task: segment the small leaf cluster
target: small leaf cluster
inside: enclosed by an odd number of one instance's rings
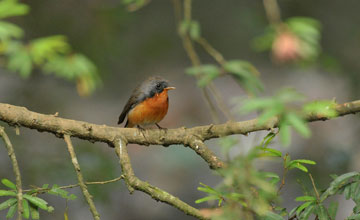
[[[32,220],[40,219],[39,208],[46,211],[51,212],[55,209],[47,204],[49,203],[41,198],[37,197],[37,194],[46,192],[49,194],[59,196],[68,200],[73,200],[77,198],[74,194],[70,194],[66,190],[60,189],[57,185],[53,185],[50,189],[48,184],[44,184],[42,188],[32,190],[24,194],[23,195],[22,205],[23,209],[23,217],[26,219],[34,219]],[[16,185],[9,180],[4,178],[0,181],[10,190],[0,190],[0,196],[7,196],[11,197],[0,204],[0,211],[2,210],[9,209],[5,218],[9,219],[13,218],[16,212],[18,207],[17,192]]]
[[[27,43],[23,42],[24,33],[22,29],[16,25],[5,21],[0,20],[0,55],[7,57],[7,66],[9,70],[19,73],[23,78],[29,77],[35,68],[40,68],[42,72],[55,74],[57,76],[77,83],[77,87],[79,95],[87,95],[94,91],[101,83],[96,67],[87,57],[82,54],[74,52],[64,36],[60,35],[40,38],[31,40]],[[20,3],[16,0],[0,0],[0,19],[27,14],[30,9],[27,5]]]
[[[281,180],[279,175],[273,172],[257,170],[254,164],[255,160],[267,158],[278,159],[283,162],[284,171],[285,175],[287,171],[296,168],[304,172],[309,172],[304,164],[312,165],[316,163],[313,160],[299,159],[292,160],[288,154],[283,155],[281,151],[268,147],[277,134],[270,132],[262,141],[259,145],[250,150],[248,154],[239,156],[230,161],[227,167],[217,171],[223,177],[223,181],[218,187],[214,188],[202,183],[198,190],[208,194],[209,195],[195,201],[197,204],[205,201],[218,200],[217,204],[223,210],[220,215],[214,216],[214,219],[224,220],[227,219],[262,219],[266,220],[275,219],[283,219],[283,216],[288,215],[286,209],[275,205],[279,200],[278,192],[284,183],[279,181]],[[235,140],[226,138],[220,142],[222,146],[226,148],[225,152],[237,143]],[[285,177],[284,175],[283,182]]]
[[[255,95],[259,93],[259,92],[263,90],[263,86],[261,82],[258,77],[259,73],[257,69],[250,63],[246,61],[240,60],[231,60],[225,62],[222,66],[218,66],[213,64],[203,64],[205,65],[191,67],[186,69],[186,74],[196,76],[198,79],[198,86],[203,87],[209,84],[213,80],[218,77],[225,74],[230,74],[239,84],[241,86],[249,93]]]
[[[178,30],[181,36],[182,34],[183,36],[188,34],[192,40],[198,40],[201,36],[201,31],[199,22],[195,20],[185,20],[185,19],[180,23],[179,30]]]
[[[303,116],[306,115],[314,115],[319,116],[322,118],[329,118],[334,117],[338,114],[335,109],[336,102],[327,100],[310,102],[304,105],[301,111],[293,107],[295,102],[304,101],[305,97],[292,89],[284,89],[278,92],[273,97],[263,98],[255,98],[247,100],[244,102],[240,109],[242,113],[247,113],[255,111],[260,111],[261,113],[258,119],[258,122],[261,126],[274,117],[278,117],[279,121],[278,126],[280,130],[280,139],[285,146],[289,145],[291,141],[291,132],[290,127],[292,127],[304,137],[308,137],[312,134]]]
[[[284,32],[290,32],[296,36],[299,40],[299,51],[298,51],[300,58],[304,61],[315,61],[319,55],[321,51],[320,43],[321,31],[321,26],[320,22],[315,19],[307,17],[291,17],[281,24],[271,25],[266,28],[263,35],[258,37],[253,40],[253,45],[256,50],[260,51],[264,51],[271,50],[274,42],[277,36]]]
[[[296,198],[296,201],[303,202],[302,204],[294,208],[289,214],[291,216],[296,215],[298,219],[308,219],[310,215],[314,215],[320,220],[336,219],[336,215],[338,206],[338,202],[334,201],[331,201],[327,208],[323,201],[336,194],[343,194],[347,200],[350,199],[354,200],[355,205],[353,209],[353,213],[345,219],[349,220],[360,219],[360,172],[349,172],[351,173],[346,173],[339,176],[332,174],[333,180],[328,188],[324,190],[322,194],[318,196],[307,195],[301,196]]]

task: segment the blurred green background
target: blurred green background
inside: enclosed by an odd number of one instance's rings
[[[52,35],[65,35],[75,51],[83,53],[95,63],[102,80],[102,87],[88,97],[79,97],[75,84],[50,75],[45,76],[35,69],[29,79],[24,79],[4,68],[0,68],[0,102],[23,106],[33,111],[48,114],[58,112],[61,117],[101,124],[116,126],[117,119],[133,88],[150,75],[160,75],[168,79],[177,89],[170,92],[170,106],[168,115],[160,124],[166,128],[187,127],[212,123],[211,116],[193,77],[184,74],[184,70],[191,65],[177,32],[172,1],[153,1],[139,11],[129,12],[119,0],[47,1],[32,0],[24,2],[32,8],[28,15],[9,19],[25,30],[25,40]],[[251,41],[263,32],[268,23],[261,1],[241,0],[216,1],[212,0],[198,0],[193,3],[193,18],[200,22],[203,36],[228,59],[243,59],[251,62],[260,70],[265,89],[264,95],[270,95],[280,87],[293,87],[311,99],[330,99],[335,97],[339,103],[358,99],[360,92],[359,58],[360,50],[360,16],[358,12],[360,2],[355,0],[335,1],[284,0],[279,2],[283,18],[295,16],[308,16],[319,20],[323,26],[321,44],[323,52],[316,64],[305,68],[291,65],[277,65],[272,63],[269,54],[255,52],[251,46]],[[221,179],[214,175],[205,162],[192,151],[182,146],[172,146],[168,148],[157,146],[145,147],[131,144],[129,151],[135,173],[138,177],[169,192],[196,207],[206,207],[206,204],[194,204],[195,200],[205,195],[196,189],[200,181],[214,187]],[[278,148],[284,151],[290,151],[293,158],[306,158],[316,161],[318,165],[309,168],[322,188],[331,180],[328,174],[335,173],[339,174],[359,169],[360,117],[351,115],[324,122],[311,123],[312,137],[306,140],[295,134],[290,148]],[[45,183],[63,185],[76,183],[76,177],[64,141],[49,134],[21,128],[21,135],[16,137],[14,129],[5,125],[15,147],[25,186],[35,185],[40,186]],[[123,181],[106,185],[89,187],[102,219],[194,219],[165,204],[156,202],[140,191],[130,196]],[[113,150],[104,144],[73,140],[86,181],[99,181],[118,177],[121,173],[117,158]],[[232,98],[247,95],[230,77],[223,77],[214,81],[228,105],[232,106]],[[91,215],[79,189],[72,189],[79,199],[69,202],[69,219],[91,219]],[[49,195],[44,196],[55,209],[53,213],[41,212],[41,219],[63,219],[65,200]],[[283,195],[288,195],[283,200],[286,207],[293,208],[296,203],[292,199],[301,192],[295,191],[296,177],[301,178],[302,172],[294,171],[289,182],[284,188]],[[2,142],[0,142],[0,177],[13,180],[12,167]],[[244,152],[267,134],[261,132],[241,138],[241,143],[232,153]],[[339,219],[349,214],[352,208],[345,200],[340,202]],[[220,153],[217,140],[206,142],[214,151]],[[199,54],[205,63],[213,62],[205,52]],[[237,116],[238,120],[250,119],[256,115]],[[0,219],[4,218],[7,212],[1,211]],[[279,164],[273,164],[274,168],[280,170]]]

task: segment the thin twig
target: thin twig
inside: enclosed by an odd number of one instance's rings
[[[10,140],[3,127],[0,126],[0,135],[2,138],[5,144],[6,150],[7,148],[8,156],[9,156],[12,163],[13,169],[13,171],[15,175],[16,180],[17,200],[18,209],[17,211],[18,217],[17,215],[17,220],[21,220],[22,218],[23,208],[23,204],[22,200],[23,200],[22,186],[20,170],[18,164],[15,153],[14,149]]]
[[[234,117],[232,117],[230,111],[226,107],[214,84],[210,83],[209,85],[202,89],[202,93],[210,108],[213,119],[215,123],[219,123],[219,117],[216,113],[216,109],[209,96],[207,92],[206,88],[208,88],[212,94],[216,103],[216,105],[223,113],[227,118],[229,120],[234,120]],[[184,48],[188,56],[192,63],[192,65],[196,67],[201,65],[200,59],[195,49],[192,41],[188,33],[179,33],[180,36],[183,42]],[[197,42],[204,47],[205,50],[218,61],[221,65],[225,64],[225,60],[221,54],[207,42],[205,38],[200,38]],[[191,19],[191,8],[192,0],[185,0],[183,8],[184,8],[184,20],[190,23]],[[176,18],[181,20],[181,16],[179,16],[179,11],[181,12],[180,4],[176,1],[173,1],[174,5],[174,9]],[[179,25],[181,21],[177,21],[178,25]],[[195,77],[199,80],[199,75]]]
[[[282,177],[281,182],[277,191],[277,194],[279,194],[281,190],[284,186],[285,185],[285,181],[286,175],[288,171],[288,168],[286,168],[286,160],[288,156],[288,154],[287,154],[283,157],[284,165],[283,173]]]
[[[87,202],[89,206],[94,219],[96,220],[100,220],[100,216],[96,209],[94,202],[93,202],[91,194],[88,192],[87,187],[84,181],[76,155],[69,135],[65,134],[64,137],[65,142],[66,142],[69,153],[71,157],[74,168],[78,179],[79,185]]]
[[[114,140],[113,144],[115,147],[115,152],[119,158],[119,162],[124,176],[125,176],[125,181],[128,186],[130,193],[131,193],[135,190],[141,191],[149,195],[154,199],[168,204],[180,210],[186,214],[193,216],[199,219],[207,219],[201,214],[199,210],[187,204],[176,197],[161,189],[151,185],[148,183],[141,180],[135,176],[127,150],[127,143],[123,138],[118,138]]]
[[[200,44],[208,54],[212,56],[221,66],[225,65],[226,61],[222,54],[213,47],[205,38],[201,37],[195,41]]]
[[[263,0],[263,2],[266,14],[268,19],[271,24],[276,25],[280,24],[281,22],[281,15],[279,6],[277,0]]]
[[[313,178],[311,174],[312,173],[308,173],[311,180],[312,185],[316,195],[317,201],[320,201],[320,197],[318,192]]]
[[[124,178],[124,177],[122,174],[121,176],[110,180],[104,181],[89,182],[85,182],[85,185],[101,185],[116,182]],[[36,189],[36,193],[45,193],[51,190],[50,188],[46,188],[34,187]],[[62,189],[66,189],[78,187],[80,186],[78,182],[77,184],[73,184],[64,186],[60,186],[57,188]],[[30,192],[34,190],[35,189],[25,189],[27,190],[23,190],[23,192]]]
[[[199,57],[196,52],[191,40],[188,34],[181,34],[179,31],[179,36],[180,36],[182,40],[183,46],[193,66],[200,66],[201,62]],[[211,116],[215,124],[220,122],[220,120],[216,112],[216,109],[214,104],[213,104],[206,88],[202,88],[201,90],[203,99],[204,99],[210,110]],[[174,10],[177,25],[178,29],[181,23],[181,7],[180,0],[173,0]],[[184,3],[184,19],[188,21],[192,20],[191,19],[191,0],[185,0]],[[197,78],[198,80],[198,75]]]
[[[192,0],[184,0],[184,20],[187,21],[191,21],[191,16],[192,12],[191,14],[192,4]]]

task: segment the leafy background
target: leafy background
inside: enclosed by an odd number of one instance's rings
[[[95,64],[101,80],[91,96],[83,97],[88,93],[81,93],[81,82],[72,77],[73,83],[51,74],[44,76],[40,67],[36,67],[27,79],[5,68],[6,58],[0,58],[0,98],[1,102],[24,106],[34,111],[51,114],[58,113],[62,117],[115,126],[119,114],[131,91],[137,84],[149,75],[159,74],[167,78],[178,89],[171,93],[169,114],[161,124],[165,127],[193,126],[212,123],[211,118],[194,79],[183,72],[190,64],[177,34],[173,8],[171,2],[155,1],[135,13],[130,13],[120,1],[101,1],[91,0],[79,2],[67,0],[59,1],[34,1],[26,2],[30,9],[29,14],[5,20],[20,26],[24,31],[23,42],[28,43],[37,38],[62,35],[66,37],[72,49],[69,55],[83,54]],[[263,34],[268,24],[261,1],[212,1],[198,0],[193,3],[193,16],[201,25],[201,34],[230,60],[240,59],[249,61],[258,68],[265,86],[265,96],[274,95],[278,89],[285,86],[293,87],[311,99],[336,99],[339,103],[359,98],[359,70],[360,32],[358,28],[360,17],[357,9],[360,5],[358,1],[279,1],[284,19],[295,16],[307,16],[317,19],[322,25],[321,47],[323,52],[316,63],[311,65],[274,65],[268,53],[259,53],[253,47],[253,40]],[[308,167],[316,180],[319,188],[327,188],[331,179],[329,174],[340,174],[350,171],[359,170],[359,118],[354,115],[325,122],[317,122],[310,124],[312,135],[309,139],[303,139],[294,133],[290,147],[284,149],[277,140],[272,146],[285,153],[289,152],[293,158],[306,158],[316,161],[317,165]],[[214,187],[221,181],[193,151],[179,146],[166,148],[154,146],[148,148],[132,145],[129,149],[135,173],[141,178],[170,192],[197,207],[207,207],[207,203],[195,204],[195,200],[204,197],[204,193],[196,189],[200,182]],[[45,183],[63,185],[75,183],[76,179],[63,141],[54,138],[49,134],[20,129],[21,136],[15,136],[15,132],[9,132],[16,150],[25,186],[34,185],[41,186]],[[170,215],[175,219],[193,219],[165,204],[157,203],[141,192],[129,195],[124,184],[119,182],[103,186],[89,186],[100,213],[104,219],[116,219],[120,216],[125,219],[167,219]],[[91,144],[81,141],[74,141],[86,180],[92,181],[115,178],[121,173],[113,150],[102,144]],[[284,205],[290,209],[302,203],[293,200],[302,194],[295,179],[300,179],[309,184],[307,175],[300,171],[291,171],[282,192]],[[214,80],[229,106],[233,106],[233,98],[245,96],[245,92],[228,76]],[[91,219],[90,213],[78,188],[69,191],[79,196],[77,200],[68,202],[69,219]],[[56,210],[52,213],[41,213],[42,219],[62,219],[66,205],[65,200],[49,195],[43,196]],[[231,156],[246,151],[262,139],[267,133],[259,133],[240,138],[238,146],[230,150]],[[5,150],[0,146],[0,177],[12,178],[11,166]],[[342,219],[352,213],[353,202],[340,197],[340,205],[337,218]],[[280,163],[265,162],[260,167],[272,166],[281,174],[282,168]],[[210,141],[208,145],[215,151],[221,152],[217,141]],[[201,53],[204,63],[212,63],[211,57]],[[238,120],[250,119],[256,115],[237,116]],[[6,212],[0,212],[0,219],[4,218]]]

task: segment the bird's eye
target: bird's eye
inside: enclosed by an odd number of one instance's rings
[[[156,87],[157,88],[159,89],[161,86],[161,84],[157,84]]]

